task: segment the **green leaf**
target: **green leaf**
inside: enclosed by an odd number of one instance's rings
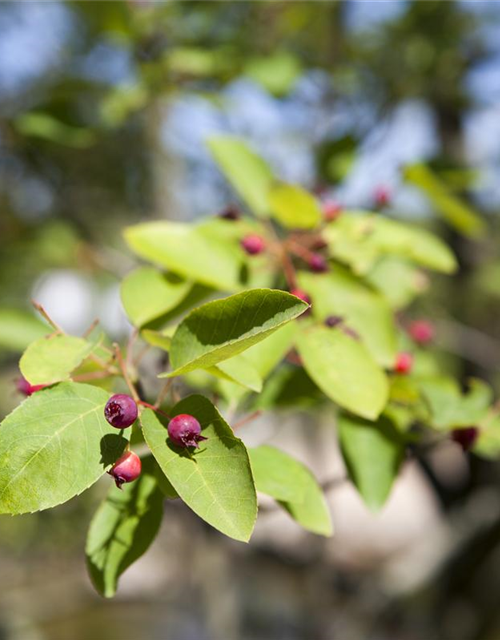
[[[368,273],[374,266],[379,258],[386,256],[397,256],[433,270],[445,273],[452,273],[457,267],[456,259],[448,246],[437,237],[425,230],[409,224],[361,211],[344,212],[336,221],[327,225],[323,235],[328,243],[332,256],[352,267],[355,272],[361,274]]]
[[[317,201],[309,192],[298,186],[283,184],[279,184],[272,188],[269,195],[269,207],[272,215],[279,223],[285,227],[294,229],[313,229],[318,225],[322,218],[321,210]]]
[[[500,458],[500,416],[488,416],[479,427],[479,436],[473,447],[473,452],[478,455],[493,460]]]
[[[78,149],[85,149],[91,147],[96,141],[96,136],[90,129],[68,125],[48,114],[39,112],[32,112],[23,114],[15,119],[14,125],[18,132],[25,136],[30,136],[39,138],[71,148]]]
[[[267,289],[254,289],[225,298],[207,303],[191,312],[179,325],[173,337],[170,352],[170,358],[173,371],[159,376],[164,377],[177,376],[199,368],[208,368],[242,352],[265,338],[277,329],[297,317],[307,309],[308,305],[295,297],[283,291]]]
[[[19,365],[22,375],[32,384],[51,384],[68,379],[72,371],[77,368],[93,349],[96,345],[81,338],[63,335],[54,335],[38,339],[29,346],[21,358]]]
[[[206,397],[194,395],[183,400],[175,406],[171,412],[172,416],[184,413],[192,415],[199,421],[202,427],[202,434],[208,439],[200,444],[200,449],[193,453],[173,445],[168,436],[167,430],[152,410],[145,410],[141,417],[145,439],[162,470],[183,501],[199,516],[218,530],[232,538],[242,541],[248,541],[253,530],[257,511],[256,495],[248,456],[245,446],[233,433],[218,411]]]
[[[483,235],[485,228],[484,220],[466,203],[454,195],[450,189],[433,173],[429,167],[423,164],[415,164],[406,167],[404,173],[405,179],[420,188],[427,196],[441,216],[453,227],[467,236],[476,237]]]
[[[115,428],[108,424],[104,417],[104,407],[109,397],[108,393],[94,386],[68,382],[40,391],[28,398],[0,424],[0,513],[18,514],[43,510],[63,503],[82,492],[96,482],[121,454],[127,441]]]
[[[294,55],[285,51],[279,51],[271,55],[259,56],[251,57],[246,65],[244,69],[244,74],[260,84],[270,93],[277,96],[283,96],[290,92],[293,88],[302,71],[301,65],[299,59]]]
[[[126,276],[121,285],[121,297],[123,305],[128,317],[134,326],[140,327],[162,316],[176,307],[188,294],[192,286],[190,282],[184,280],[173,274],[165,274],[152,267],[140,267]]]
[[[337,315],[342,317],[348,327],[352,328],[359,334],[370,353],[378,363],[387,368],[392,367],[396,356],[396,334],[392,311],[385,299],[342,268],[337,267],[334,272],[323,274],[316,274],[305,272],[299,272],[298,279],[301,288],[308,292],[312,299],[312,310],[315,316],[322,320],[331,315]]]
[[[174,222],[159,221],[140,224],[125,229],[124,236],[129,246],[138,256],[191,280],[225,291],[233,291],[241,288],[240,277],[244,256],[237,243],[231,243],[215,236],[202,226],[196,226]]]
[[[359,342],[346,334],[339,328],[332,329],[321,326],[314,326],[300,332],[297,338],[297,346],[305,368],[311,378],[327,396],[341,406],[360,416],[370,419],[376,419],[383,409],[387,401],[389,389],[388,380],[384,373],[377,365],[365,347]]]
[[[367,280],[383,295],[394,310],[399,310],[409,305],[415,298],[423,293],[427,290],[429,283],[428,277],[419,269],[410,264],[407,260],[389,256],[382,258],[376,263],[374,267],[367,275]]]
[[[52,329],[33,314],[20,310],[2,308],[0,311],[0,348],[10,351],[17,352],[21,352],[25,350],[30,343],[50,333]]]
[[[241,197],[248,205],[253,212],[260,216],[265,216],[269,214],[268,193],[274,181],[273,173],[265,161],[248,147],[242,140],[231,136],[218,136],[210,138],[208,145],[213,157],[228,180]]]
[[[352,416],[342,415],[339,419],[338,427],[340,443],[345,462],[352,480],[368,508],[377,512],[384,504],[390,493],[394,480],[397,476],[404,454],[404,449],[397,431],[389,420],[384,416],[376,423],[369,422]]]
[[[142,474],[134,483],[124,484],[122,490],[113,485],[92,520],[88,534],[86,546],[87,564],[92,581],[98,592],[105,597],[115,596],[119,578],[129,566],[145,553],[158,533],[163,515],[163,495],[159,488],[155,474],[156,462],[150,457],[142,459]]]
[[[262,390],[262,379],[252,363],[247,360],[244,354],[239,354],[206,370],[224,379],[229,380],[258,393]]]

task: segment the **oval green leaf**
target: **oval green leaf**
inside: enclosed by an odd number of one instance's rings
[[[194,453],[173,445],[169,439],[167,430],[152,410],[145,410],[141,417],[145,439],[160,467],[182,500],[200,517],[227,536],[245,542],[249,540],[256,520],[257,506],[255,490],[248,456],[245,446],[233,433],[216,408],[207,398],[194,394],[178,403],[171,412],[172,416],[184,413],[192,415],[201,423],[203,435],[207,438]]]
[[[298,186],[285,184],[280,184],[272,188],[269,195],[269,206],[272,215],[279,223],[285,227],[294,229],[311,229],[317,226],[322,218],[321,210],[317,201],[311,194],[304,189]]]
[[[109,397],[108,393],[95,386],[68,382],[40,391],[28,398],[0,424],[0,513],[18,514],[43,510],[65,502],[94,484],[122,453],[127,441],[120,432],[107,423],[104,417],[104,407]]]
[[[207,303],[191,312],[179,325],[173,337],[170,350],[170,358],[173,371],[160,377],[181,375],[199,368],[208,368],[232,357],[261,341],[285,324],[302,314],[309,307],[306,303],[283,291],[267,289],[254,289],[219,300]]]
[[[388,399],[389,387],[387,377],[373,359],[363,344],[346,334],[339,328],[332,329],[321,326],[313,326],[297,335],[297,346],[305,368],[311,378],[326,395],[340,405],[356,414],[369,419],[376,419],[383,409]]]

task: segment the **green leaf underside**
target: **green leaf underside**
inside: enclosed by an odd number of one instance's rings
[[[0,309],[0,348],[11,351],[20,352],[27,348],[29,344],[38,339],[43,337],[51,332],[51,328],[31,313],[25,311],[14,309]]]
[[[321,488],[309,470],[299,462],[287,454],[273,447],[264,445],[248,450],[257,490],[272,497],[303,527],[307,530],[320,535],[328,536],[332,535],[333,529],[330,515],[323,492]]]
[[[314,274],[306,272],[299,272],[298,276],[299,286],[309,293],[312,299],[312,309],[315,316],[323,320],[328,316],[335,315],[343,317],[347,326],[354,329],[360,336],[367,348],[378,363],[385,367],[392,367],[396,356],[396,335],[392,312],[386,300],[380,295],[365,285],[358,279],[338,267],[335,272],[324,274]]]
[[[393,309],[398,310],[410,304],[412,300],[423,293],[428,287],[428,281],[423,272],[406,260],[397,257],[387,256],[378,260],[374,267],[367,276],[367,280],[384,296]]]
[[[110,488],[107,496],[98,509],[91,522],[86,543],[87,566],[93,583],[98,592],[105,597],[115,596],[119,578],[129,566],[145,553],[158,533],[163,515],[163,495],[159,488],[155,473],[155,464],[150,455],[142,460],[142,474],[134,483],[124,484],[121,491],[113,484]]]
[[[308,305],[286,292],[268,289],[255,289],[205,304],[191,312],[180,324],[173,337],[170,351],[170,355],[173,371],[159,376],[164,377],[176,376],[200,368],[208,368],[242,352],[265,338],[277,329],[295,318],[305,311]]]
[[[145,439],[162,470],[183,501],[201,518],[226,535],[240,541],[249,541],[256,520],[257,506],[255,490],[247,451],[241,440],[235,437],[230,428],[210,401],[203,396],[193,395],[179,402],[171,412],[172,416],[184,413],[192,415],[201,423],[203,435],[209,439],[200,443],[200,448],[192,453],[176,446],[169,440],[167,430],[152,410],[145,410],[141,417]]]
[[[339,419],[338,427],[339,431],[339,438],[344,459],[351,478],[367,507],[374,511],[379,510],[384,504],[390,493],[394,481],[397,476],[404,454],[404,449],[392,424],[389,420],[383,417],[376,423],[369,422],[352,416],[342,415]]]
[[[172,274],[165,274],[152,267],[140,267],[128,275],[121,284],[121,298],[126,314],[134,326],[140,327],[160,317],[175,308],[188,294],[193,284]]]
[[[32,384],[51,384],[68,379],[70,375],[92,351],[95,345],[81,338],[63,335],[53,335],[55,336],[41,338],[30,344],[21,358],[19,365],[22,375]]]
[[[229,136],[218,136],[210,138],[208,145],[212,155],[229,182],[254,213],[261,216],[269,214],[268,193],[274,181],[273,173],[265,161],[248,147],[242,140]]]
[[[311,378],[327,396],[341,406],[360,416],[370,419],[376,419],[383,409],[388,399],[389,387],[387,377],[377,365],[365,347],[358,341],[347,335],[339,328],[332,329],[321,326],[313,326],[298,334],[297,339],[297,346],[305,368]]]
[[[238,244],[225,241],[223,238],[218,238],[201,226],[196,226],[174,222],[159,221],[140,224],[125,229],[124,236],[131,249],[140,257],[191,280],[225,291],[236,291],[241,289],[240,278],[243,256]]]
[[[269,204],[272,215],[280,224],[287,228],[306,229],[312,229],[318,225],[322,218],[321,210],[317,201],[310,193],[300,187],[294,185],[280,184],[272,188],[269,197]]]
[[[109,425],[104,417],[104,407],[109,397],[108,393],[94,386],[68,382],[40,391],[28,398],[0,424],[0,513],[18,514],[43,510],[65,502],[94,484],[121,454],[127,441],[121,432]]]
[[[423,229],[375,214],[359,211],[349,212],[345,211],[336,221],[328,225],[323,234],[334,257],[350,266],[358,273],[365,274],[373,268],[379,258],[385,256],[398,256],[430,269],[445,273],[452,273],[457,265],[455,257],[447,245],[437,237]]]

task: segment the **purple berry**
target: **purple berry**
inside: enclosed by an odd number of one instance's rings
[[[237,207],[230,205],[223,210],[219,213],[219,217],[226,220],[233,221],[239,220],[241,216],[239,209]]]
[[[138,410],[137,405],[133,398],[124,394],[114,394],[108,401],[105,407],[104,414],[106,419],[109,424],[116,428],[121,429],[129,427],[134,423],[138,415]]]
[[[477,427],[472,426],[467,428],[454,429],[451,434],[452,440],[461,446],[461,447],[464,452],[470,450],[474,444],[479,434],[479,431]]]
[[[141,460],[137,454],[131,451],[127,451],[116,461],[111,469],[108,473],[114,478],[117,487],[121,489],[122,484],[131,482],[137,479],[141,473],[141,466],[142,468]]]
[[[171,419],[168,425],[168,433],[171,440],[179,447],[193,447],[198,448],[198,442],[208,439],[201,435],[201,426],[197,419],[193,416],[188,414],[180,414]]]
[[[17,378],[16,385],[17,391],[21,394],[26,396],[30,396],[34,393],[48,386],[43,384],[36,385],[32,385],[23,377]]]
[[[328,265],[326,260],[320,254],[313,253],[310,257],[308,261],[309,268],[313,271],[318,273],[322,273],[328,270]]]
[[[328,316],[325,320],[324,323],[327,327],[332,328],[337,326],[343,322],[343,318],[341,316],[331,315],[332,316]]]
[[[244,237],[241,241],[241,245],[248,255],[257,255],[263,252],[265,248],[265,243],[264,239],[260,236],[255,234],[251,234]]]

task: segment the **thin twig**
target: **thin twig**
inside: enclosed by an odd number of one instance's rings
[[[262,410],[257,410],[241,419],[232,426],[233,431],[251,422],[257,418],[262,414]]]
[[[170,416],[156,406],[142,400],[138,400],[137,403],[142,406],[143,406],[163,415],[169,419],[170,420],[171,420]]]
[[[91,324],[89,327],[84,333],[82,337],[85,338],[87,338],[98,325],[99,323],[99,319],[96,318]]]
[[[64,334],[65,333],[61,327],[51,318],[43,306],[39,303],[32,299],[32,304],[35,309],[40,313],[53,328],[58,334]]]
[[[113,346],[114,347],[116,358],[118,363],[124,379],[130,391],[132,396],[137,403],[140,399],[137,391],[129,376],[119,345],[115,342]]]
[[[108,377],[119,373],[117,369],[115,374],[112,373],[108,370],[103,370],[101,371],[95,371],[76,375],[72,377],[73,381],[78,382],[82,382],[96,379],[100,379]]]
[[[160,390],[158,394],[157,398],[154,404],[156,408],[160,407],[164,399],[167,395],[174,381],[171,377]]]
[[[129,337],[128,344],[127,342],[126,358],[125,362],[128,370],[132,362],[133,347],[138,335],[138,331],[137,328],[134,328]]]

